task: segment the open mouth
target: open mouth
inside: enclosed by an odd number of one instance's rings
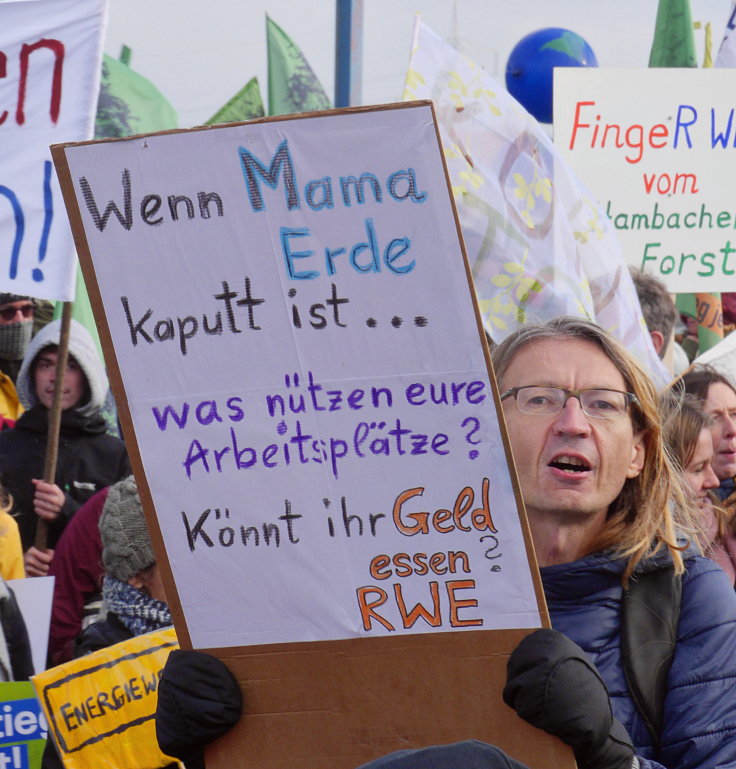
[[[568,455],[560,455],[552,460],[549,464],[549,466],[565,472],[578,473],[586,472],[591,470],[590,464],[582,458]]]

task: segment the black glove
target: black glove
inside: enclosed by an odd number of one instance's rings
[[[634,759],[633,744],[623,725],[613,717],[608,691],[596,668],[578,645],[556,630],[542,629],[534,632],[524,638],[509,658],[507,669],[507,683],[502,694],[506,704],[515,709],[519,716],[534,726],[558,737],[573,749],[579,769],[631,769]]]
[[[156,734],[160,749],[167,755],[181,759],[188,769],[204,768],[203,754],[205,746],[228,731],[236,724],[242,713],[242,694],[237,681],[222,661],[208,654],[196,651],[176,650],[171,652],[163,669],[158,689],[158,699],[155,717]]]

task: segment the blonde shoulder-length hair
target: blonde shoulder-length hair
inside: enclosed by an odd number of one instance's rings
[[[565,316],[543,323],[522,325],[493,350],[492,359],[497,379],[501,381],[511,362],[521,349],[535,341],[550,339],[581,339],[595,344],[613,363],[624,379],[627,391],[633,393],[636,399],[630,406],[630,415],[635,432],[642,432],[645,450],[644,464],[640,475],[625,480],[619,493],[609,506],[606,525],[600,536],[590,545],[589,552],[614,550],[628,560],[623,576],[624,584],[642,559],[665,549],[670,552],[676,573],[680,574],[685,570],[682,555],[688,544],[678,543],[678,534],[684,531],[690,532],[697,529],[697,516],[678,470],[663,443],[658,396],[652,381],[620,343],[594,323],[578,318]]]

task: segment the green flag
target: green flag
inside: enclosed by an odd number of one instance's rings
[[[131,53],[128,47],[124,46],[121,53],[121,61],[116,60],[107,55],[103,55],[102,72],[95,127],[95,138],[123,137],[134,134],[176,128],[178,122],[176,112],[166,99],[151,82],[137,73],[128,66]],[[88,329],[99,347],[99,340],[84,282],[78,267],[74,308],[71,315]],[[53,317],[61,317],[62,303],[58,302]]]
[[[100,358],[104,360],[103,356],[97,328],[83,276],[77,263],[76,277],[75,296],[72,311],[72,317],[84,326],[89,332],[96,345]],[[61,318],[64,303],[60,301],[56,301],[54,309],[54,319]]]
[[[171,105],[152,83],[129,67],[126,61],[118,61],[105,54],[103,58],[102,73],[95,128],[95,138],[122,137],[136,134],[176,128],[178,123],[177,114]],[[123,57],[129,59],[129,55],[124,48]]]
[[[264,107],[257,78],[254,77],[204,124],[213,125],[227,123],[238,122],[265,116]]]
[[[679,312],[688,315],[692,317],[696,317],[696,303],[695,294],[690,293],[675,294],[675,300],[676,306]]]
[[[332,106],[323,88],[306,59],[300,50],[278,25],[266,16],[267,30],[268,66],[269,81],[268,86],[269,116],[327,109]]]
[[[654,37],[651,49],[649,63],[649,67],[697,67],[694,33],[689,0],[659,0],[656,21]]]

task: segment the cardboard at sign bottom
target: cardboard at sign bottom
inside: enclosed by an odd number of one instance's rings
[[[350,769],[396,750],[475,739],[495,744],[533,769],[575,769],[572,751],[557,739],[523,722],[502,700],[508,656],[529,630],[499,630],[431,634],[209,650],[225,661],[240,682],[244,697],[244,717],[230,733],[210,746],[206,754],[207,769]]]

